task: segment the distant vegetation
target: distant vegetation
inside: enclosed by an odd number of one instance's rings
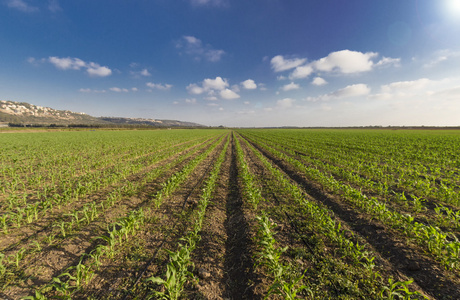
[[[95,117],[82,113],[74,112],[67,110],[58,110],[46,107],[38,106],[24,102],[18,102],[1,100],[0,103],[0,123],[6,124],[10,127],[93,127],[97,128],[118,127],[137,128],[148,127],[203,127],[203,125],[190,122],[185,122],[173,120],[162,120],[138,118],[108,117]]]

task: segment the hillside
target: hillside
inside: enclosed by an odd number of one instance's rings
[[[112,125],[117,126],[121,125],[126,126],[132,125],[137,126],[174,127],[203,127],[203,125],[190,122],[186,122],[174,120],[162,120],[138,118],[110,117],[95,117],[79,112],[74,112],[67,110],[57,110],[52,108],[39,106],[24,102],[19,102],[4,100],[0,100],[0,123],[7,123],[28,126],[42,126],[57,125],[61,126],[76,125],[81,125],[88,126],[95,125],[108,126]]]

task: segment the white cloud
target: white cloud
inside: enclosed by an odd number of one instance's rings
[[[257,84],[253,81],[255,80],[249,79],[246,80],[242,82],[241,83],[242,87],[245,89],[257,89]]]
[[[376,63],[374,63],[373,59],[378,56],[378,53],[372,52],[363,53],[358,51],[344,50],[340,51],[332,52],[327,56],[307,64],[304,63],[308,60],[304,58],[284,59],[284,56],[279,55],[272,58],[271,63],[272,69],[276,72],[280,72],[292,69],[294,69],[288,78],[292,80],[306,78],[316,71],[327,72],[334,72],[344,74],[360,73],[370,71],[375,67],[388,66],[400,66],[400,58],[392,58],[384,57]],[[284,76],[278,76],[279,81],[287,78]]]
[[[384,57],[379,61],[375,64],[375,65],[379,67],[381,66],[385,66],[392,65],[396,67],[399,67],[400,65],[400,58],[392,58]]]
[[[315,77],[311,83],[314,85],[318,86],[322,86],[327,84],[327,81],[320,77]]]
[[[98,65],[99,64],[90,63],[90,67],[87,69],[87,73],[91,76],[102,77],[110,76],[112,74],[112,70],[107,67]]]
[[[298,89],[301,87],[299,85],[294,83],[295,82],[292,82],[288,84],[283,86],[281,89],[284,91],[288,91]]]
[[[366,84],[353,84],[327,94],[321,95],[317,97],[307,97],[306,100],[309,101],[313,102],[318,101],[326,101],[334,99],[342,99],[347,98],[364,96],[369,94],[371,90]]]
[[[249,105],[251,103],[249,101],[245,101],[244,103],[245,105]]]
[[[369,71],[372,69],[374,62],[370,59],[377,56],[378,54],[374,52],[370,52],[364,53],[355,51],[345,50],[330,53],[327,57],[322,58],[312,63],[315,68],[320,71],[328,71],[326,72],[337,71],[346,74],[362,72]]]
[[[78,58],[71,58],[69,57],[65,58],[53,57],[49,57],[49,62],[53,64],[56,68],[64,70],[71,69],[75,70],[79,70],[84,67],[86,67],[86,63],[82,60]]]
[[[191,0],[191,4],[195,6],[224,6],[226,5],[226,1],[222,0]]]
[[[210,45],[203,45],[201,40],[193,36],[183,36],[176,44],[176,48],[183,50],[185,54],[192,56],[195,60],[200,61],[203,59],[212,62],[216,62],[220,61],[225,52],[225,50],[215,49]]]
[[[439,98],[449,100],[456,100],[460,99],[460,86],[456,86],[458,87],[455,87],[439,91],[432,94],[433,97],[439,99]]]
[[[300,58],[286,59],[281,55],[277,55],[271,59],[271,65],[275,72],[279,72],[284,71],[295,68],[305,63],[307,59]]]
[[[200,88],[197,84],[189,84],[186,88],[189,93],[192,94],[199,95],[197,94],[201,94],[205,91],[204,90],[201,86]]]
[[[203,99],[210,101],[216,101],[219,99],[215,96],[208,96],[210,97],[206,97]]]
[[[49,57],[47,60],[57,68],[63,70],[79,70],[83,68],[86,68],[87,73],[91,76],[105,77],[112,74],[112,70],[109,68],[104,66],[100,66],[99,64],[92,62],[87,63],[79,58],[72,58],[68,57],[64,58],[54,57]]]
[[[368,97],[371,99],[373,99],[381,101],[389,100],[393,98],[393,95],[389,93],[380,93],[376,94],[370,95]]]
[[[340,89],[330,94],[334,97],[337,98],[343,98],[356,97],[366,95],[370,93],[370,88],[365,84],[353,84],[355,85],[350,85],[342,89]]]
[[[20,11],[29,13],[34,12],[39,10],[38,8],[30,5],[26,2],[23,0],[7,0],[6,3],[6,4],[8,7],[16,9]]]
[[[194,98],[188,99],[189,98],[185,99],[185,103],[192,104],[196,104],[197,102],[198,101]]]
[[[141,75],[146,77],[151,76],[151,75],[147,69],[142,69],[144,70],[140,71],[140,75]]]
[[[277,107],[280,108],[288,108],[292,107],[294,103],[297,100],[289,98],[283,98],[285,99],[278,100],[277,103]]]
[[[79,92],[86,93],[106,93],[106,90],[95,90],[88,88],[81,88],[80,87]]]
[[[156,89],[165,91],[170,90],[173,86],[174,85],[168,84],[158,84],[150,82],[147,82],[146,85],[147,86],[153,89]]]
[[[138,88],[134,87],[130,89],[132,90],[130,91],[137,92],[138,90]]]
[[[228,80],[219,76],[214,79],[207,78],[202,81],[201,86],[197,84],[189,84],[186,88],[189,94],[199,95],[200,94],[207,93],[207,97],[204,98],[207,100],[213,100],[211,101],[217,100],[216,95],[220,96],[220,98],[229,100],[230,99],[235,99],[241,97],[237,93],[239,89],[237,85],[233,85],[231,90],[228,88],[229,86]]]
[[[229,86],[229,85],[226,79],[223,79],[219,76],[214,79],[204,79],[202,84],[203,88],[205,91],[212,90],[222,90],[227,87]]]
[[[220,93],[221,98],[224,99],[228,100],[240,98],[240,96],[235,92],[229,89],[223,89],[225,90],[221,90]]]
[[[115,92],[119,93],[124,92],[126,93],[130,91],[129,90],[125,88],[113,87],[111,88],[109,88],[109,90]]]
[[[296,67],[289,77],[291,80],[294,79],[299,79],[308,77],[314,70],[312,66],[310,65],[306,65],[302,66]]]

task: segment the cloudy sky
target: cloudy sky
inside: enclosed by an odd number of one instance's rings
[[[0,100],[22,101],[58,109],[67,109],[96,116],[117,116],[183,120],[209,125],[242,126],[275,126],[460,125],[460,0],[308,0],[287,1],[279,0],[50,0],[0,0]]]

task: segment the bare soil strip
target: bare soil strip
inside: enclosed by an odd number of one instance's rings
[[[188,292],[188,298],[193,299],[262,299],[261,295],[255,295],[253,283],[256,277],[253,269],[251,233],[249,218],[250,211],[245,208],[238,180],[238,172],[234,150],[234,141],[232,140],[220,173],[216,189],[213,195],[213,199],[208,206],[201,234],[201,240],[193,255],[193,261],[195,265],[195,272],[199,280],[198,286]]]
[[[406,239],[399,237],[396,232],[377,221],[372,219],[372,217],[358,212],[338,197],[325,192],[317,183],[310,181],[288,164],[283,161],[276,158],[268,152],[249,140],[248,141],[266,157],[282,170],[294,181],[319,202],[324,204],[335,213],[338,217],[349,225],[352,230],[361,236],[371,245],[376,249],[383,258],[392,264],[393,268],[402,274],[406,277],[413,278],[416,284],[425,292],[436,299],[460,299],[460,279],[456,276],[447,272],[436,262],[423,254],[423,250],[414,245],[409,245]]]

